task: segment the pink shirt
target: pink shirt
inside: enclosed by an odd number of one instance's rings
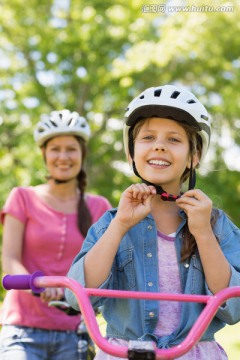
[[[17,187],[12,190],[7,200],[1,213],[1,220],[3,224],[5,214],[10,214],[25,224],[25,233],[23,241],[23,253],[22,262],[31,274],[37,270],[43,271],[44,275],[62,276],[66,275],[74,258],[80,250],[84,239],[77,227],[77,213],[66,214],[55,210],[49,206],[41,199],[37,195],[32,187]],[[79,316],[69,316],[57,309],[50,307],[38,298],[24,291],[18,291],[12,290],[7,292],[3,303],[1,324],[2,323],[56,330],[75,330],[79,322]],[[107,199],[99,195],[86,194],[86,200],[94,222],[96,222],[105,211],[111,208],[111,206]],[[15,239],[11,239],[13,247]]]
[[[179,272],[177,257],[174,244],[175,234],[167,235],[169,236],[163,234],[158,231],[158,250],[159,272],[159,286],[160,292],[180,294],[181,292],[182,294]],[[180,302],[168,301],[161,301],[160,303],[158,320],[157,325],[155,330],[155,334],[160,337],[164,335],[168,335],[172,333],[177,327],[179,323],[180,318],[181,306]]]

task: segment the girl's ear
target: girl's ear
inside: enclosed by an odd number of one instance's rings
[[[191,157],[190,155],[189,158],[187,165],[187,169],[188,167],[190,170],[191,166],[191,164],[194,170],[197,166],[198,167],[200,160],[200,155],[199,151],[196,151],[195,154],[194,153]]]
[[[197,168],[199,166],[201,155],[200,156],[200,152],[201,151],[197,150],[193,157],[193,168]]]

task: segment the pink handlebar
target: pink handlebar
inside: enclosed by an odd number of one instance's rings
[[[8,290],[11,289],[26,289],[26,287],[40,290],[46,287],[62,287],[70,289],[75,295],[78,301],[81,312],[83,316],[90,335],[92,339],[99,348],[110,355],[126,358],[128,357],[128,347],[111,344],[101,335],[89,297],[94,296],[124,298],[165,300],[187,302],[199,302],[207,304],[185,339],[178,345],[168,349],[156,349],[156,359],[160,360],[175,359],[187,353],[199,340],[209,325],[212,319],[221,305],[227,300],[234,297],[240,297],[240,286],[228,288],[222,290],[213,296],[203,295],[174,294],[141,292],[108,290],[98,289],[85,289],[76,281],[67,277],[59,276],[43,276],[35,273],[32,275],[20,275],[12,276],[8,275],[3,278],[3,287]],[[24,276],[28,276],[28,281]]]

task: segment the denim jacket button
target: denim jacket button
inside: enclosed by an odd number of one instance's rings
[[[152,253],[147,253],[147,257],[150,258],[152,257]]]
[[[150,318],[154,317],[155,313],[154,315],[154,312],[149,312],[149,317],[152,317]]]
[[[151,287],[153,286],[153,282],[148,282],[148,286]]]
[[[148,225],[147,229],[148,227],[148,230],[152,230],[152,225]]]
[[[189,268],[189,264],[187,263],[185,263],[184,266],[185,268]]]

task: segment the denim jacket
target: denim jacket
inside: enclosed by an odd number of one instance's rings
[[[135,300],[92,297],[91,301],[95,307],[103,306],[103,315],[107,323],[107,336],[129,340],[154,340],[159,348],[167,348],[182,342],[195,322],[205,305],[201,303],[192,303],[182,302],[179,326],[172,334],[163,336],[159,338],[153,334],[157,323],[160,302],[155,300]],[[151,213],[127,233],[122,239],[109,276],[100,288],[138,291],[159,292],[157,246],[157,229]],[[175,244],[179,267],[179,271],[182,290],[183,294],[193,294],[212,295],[206,283],[200,258],[197,252],[185,263],[180,262],[180,255],[182,240],[182,229],[187,220],[185,214],[181,209],[180,214],[182,221],[176,233]],[[220,244],[221,248],[231,267],[231,277],[229,286],[240,286],[240,230],[229,219],[223,211],[219,209],[219,216],[213,230]],[[81,250],[72,263],[68,276],[85,286],[84,275],[84,256],[104,233],[115,216],[117,209],[108,210],[90,229]],[[201,341],[209,341],[214,339],[214,334],[227,324],[234,324],[240,320],[240,298],[231,298],[217,312],[207,330],[202,337]],[[66,290],[66,297],[71,306],[78,309],[76,298],[70,290]]]

